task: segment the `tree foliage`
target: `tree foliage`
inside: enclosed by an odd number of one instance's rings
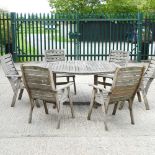
[[[100,12],[98,11],[102,10],[103,6],[100,0],[49,0],[49,3],[52,9],[56,9],[56,12],[61,13],[68,13],[72,12],[77,13],[91,13]]]
[[[118,12],[127,13],[142,11],[140,12],[151,12],[155,11],[155,0],[49,0],[49,3],[52,9],[55,9],[57,13],[67,13],[71,12],[78,13],[96,13],[107,12],[114,13]]]

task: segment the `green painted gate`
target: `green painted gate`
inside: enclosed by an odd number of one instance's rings
[[[11,13],[6,14],[2,13],[4,14],[0,14],[0,51],[1,55],[8,52],[13,52],[14,60],[19,61],[38,61],[43,60],[44,54],[44,49],[65,49],[65,54],[67,59],[71,60],[75,59],[90,60],[106,60],[109,54],[111,49],[125,50],[130,52],[130,59],[141,61],[142,29],[145,23],[144,19],[144,15],[140,13],[132,14],[93,14],[89,15],[69,14],[21,14]],[[155,29],[153,29],[155,26],[155,14],[145,16],[145,20],[147,19],[147,23],[149,23],[149,28],[152,30],[153,34],[152,42],[150,42],[148,55],[151,56],[155,55],[154,47],[155,33]],[[133,40],[134,34],[135,32],[137,40]]]

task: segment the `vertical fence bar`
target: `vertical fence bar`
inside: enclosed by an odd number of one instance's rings
[[[16,26],[17,24],[16,28],[17,42],[16,46],[17,44],[17,54],[19,61],[20,59],[20,41],[19,28],[20,27],[19,24],[20,26],[19,21],[19,14],[17,14],[16,19],[17,20],[16,23],[17,23]]]
[[[69,50],[70,59],[72,60],[73,59],[72,50],[72,41],[73,43],[71,36],[70,38],[70,43],[69,41],[70,45]],[[70,32],[68,33],[72,33],[73,29],[72,31],[72,23],[73,23],[71,19],[69,25],[70,27],[69,28]]]
[[[58,39],[57,34],[58,30],[56,29],[58,29],[58,25],[57,21],[58,19],[56,18],[58,18],[57,14],[55,14],[53,15],[53,19],[55,26],[55,28],[53,32],[53,38],[54,36],[53,40],[54,44],[54,48],[57,49],[57,45]]]
[[[44,12],[43,17],[43,19],[44,23],[43,21],[44,26],[43,31],[44,35],[43,33],[44,37],[44,51],[46,48],[46,17]]]
[[[21,20],[20,24],[21,30],[21,38],[20,36],[21,44],[21,49],[22,57],[22,61],[24,61],[24,56],[25,52],[26,52],[27,55],[27,51],[25,51],[24,52],[24,48],[23,35],[23,20],[22,22],[23,17],[22,16],[22,12],[20,15],[20,20]]]
[[[154,27],[153,27],[153,24],[155,24],[155,14],[154,14],[154,17],[153,14],[152,15],[149,15],[148,19],[149,18],[149,25],[150,25],[150,29],[152,33],[151,35],[153,36],[150,38],[151,40],[150,40],[151,45],[150,45],[151,48],[150,48],[151,51],[150,52],[151,53],[150,56],[153,56],[154,54],[153,54],[153,50],[155,47],[153,48],[153,42],[155,39],[154,37],[155,36],[154,33],[155,33],[155,29],[154,29],[155,25],[154,25]],[[155,49],[154,52],[155,52]],[[153,22],[154,22],[154,23]]]
[[[2,22],[1,21],[4,19],[2,18],[1,17],[2,14],[0,13],[0,43],[1,41],[0,48],[0,55],[3,55],[3,44],[2,31],[3,31],[2,28]]]
[[[66,22],[62,21],[62,36],[63,46],[62,44],[63,48],[62,46],[63,50],[65,47],[65,41],[66,43],[65,35],[65,31],[66,33],[65,28],[65,23]]]
[[[104,51],[104,47],[105,47],[103,43],[104,41],[105,43],[104,36],[104,25],[105,21],[101,21],[100,27],[101,31],[99,43],[101,43],[101,52],[100,52],[101,56],[101,60],[103,60]],[[101,17],[103,20],[103,13]],[[100,49],[98,50],[100,51]]]
[[[34,24],[35,26],[34,21],[35,23],[35,17],[33,13],[32,15],[32,31],[33,45],[33,61],[35,61],[35,55],[34,57],[35,53],[35,35],[34,32],[35,34],[35,29]]]
[[[81,60],[81,56],[80,47],[80,39],[79,41],[80,37],[79,34],[80,36],[79,31],[79,14],[75,14],[77,15],[73,18],[75,18],[75,31],[77,35],[76,38],[76,54],[77,60]]]
[[[104,34],[105,48],[105,60],[107,60],[107,45],[108,39],[106,38],[108,31],[107,30],[107,26],[108,26],[106,21],[104,21]],[[106,18],[106,14],[105,17],[103,18]]]
[[[40,12],[39,19],[39,24],[40,30],[39,28],[40,34],[40,43],[39,41],[40,46],[40,50],[39,50],[41,55],[42,55],[43,55],[43,53],[42,49],[43,51],[42,46],[42,14]],[[43,57],[41,56],[41,61],[42,59],[43,61]]]
[[[47,15],[47,24],[46,22],[47,26],[46,29],[47,29],[47,33],[48,43],[48,49],[50,49],[50,30],[52,25],[49,18],[49,12]]]
[[[66,21],[66,44],[67,56],[67,61],[68,59],[68,54],[69,56],[68,47],[69,42],[68,35],[69,34],[68,27],[69,23],[70,22]],[[67,17],[68,19],[68,16]]]
[[[5,19],[6,21],[5,17],[5,13],[3,11],[3,18],[2,16],[3,20],[3,42],[5,46],[5,52],[7,52],[6,49],[6,30],[7,32],[6,28]]]
[[[36,13],[36,20],[35,24],[36,28],[36,52],[37,56],[37,60],[38,62],[40,57],[39,54],[40,56],[39,49],[39,33],[38,28],[39,30],[38,26],[39,28],[38,21],[38,15]]]
[[[31,58],[32,53],[31,42],[31,17],[29,13],[28,16],[28,26],[29,40],[29,51],[30,57],[30,61],[32,61],[32,56]]]
[[[58,40],[59,44],[59,49],[61,49],[61,15],[59,15],[58,18],[59,19],[58,26],[58,38],[59,36]]]
[[[143,17],[142,13],[139,12],[137,15],[137,19],[138,21],[137,25],[138,29],[138,34],[137,47],[138,45],[137,49],[138,47],[137,52],[137,61],[140,62],[141,60],[141,56],[142,52],[141,54],[142,44],[142,21]]]
[[[53,14],[51,12],[51,17],[50,15],[52,28],[51,31],[51,47],[53,50],[53,42],[54,40],[53,31],[56,27],[56,25],[54,25],[53,18]]]
[[[24,15],[24,21],[25,19],[24,24],[24,33],[25,31],[24,36],[25,39],[24,44],[25,44],[24,47],[25,51],[29,51],[27,45],[28,44],[27,39],[27,18],[25,13]],[[27,56],[26,57],[26,61],[28,61],[29,60]]]
[[[77,47],[77,39],[75,35],[73,39],[74,43],[74,51],[73,49],[74,55],[74,59],[77,60],[78,60]],[[75,18],[75,14],[72,18],[73,18],[73,32],[74,34],[77,33],[77,22]]]

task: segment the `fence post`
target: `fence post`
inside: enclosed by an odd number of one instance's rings
[[[75,19],[77,24],[76,29],[76,41],[75,45],[76,43],[75,47],[76,45],[76,50],[75,54],[76,54],[75,60],[77,60],[81,59],[79,55],[80,53],[79,54],[80,50],[80,43],[79,38],[80,40],[79,36],[80,38],[79,33],[79,20],[80,16],[77,12],[76,15],[76,19]]]
[[[141,60],[141,56],[142,42],[142,26],[143,14],[139,12],[138,13],[138,18],[137,16],[138,21],[137,22],[138,33],[137,36],[138,34],[137,43],[137,61],[140,62]]]
[[[15,12],[11,12],[11,30],[12,34],[11,32],[12,36],[12,48],[13,56],[13,60],[16,61],[16,13]]]

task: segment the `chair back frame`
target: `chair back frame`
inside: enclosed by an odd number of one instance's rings
[[[18,97],[19,101],[22,97],[23,92],[24,88],[23,86],[21,77],[18,72],[13,61],[12,56],[10,53],[8,54],[7,54],[3,56],[0,57],[1,64],[6,77],[7,77],[10,83],[14,93],[11,106],[12,108],[15,104],[18,93],[18,91],[20,88],[20,92]]]
[[[140,87],[141,82],[143,78],[145,67],[127,67],[123,68],[118,68],[116,69],[112,85],[111,90],[109,96],[109,103],[111,103],[121,101],[126,101],[133,100],[139,87]]]
[[[122,67],[126,67],[128,62],[129,57],[129,53],[127,51],[117,50],[111,50],[109,57],[109,62],[113,62],[120,65]]]
[[[62,49],[52,49],[50,50],[45,50],[45,61],[48,62],[65,61],[65,57],[64,50]]]
[[[23,77],[23,81],[29,95],[30,99],[36,100],[38,99],[50,102],[55,102],[56,100],[55,94],[56,95],[55,87],[53,79],[53,75],[51,71],[47,68],[45,68],[37,66],[23,66],[22,64],[21,68]]]

